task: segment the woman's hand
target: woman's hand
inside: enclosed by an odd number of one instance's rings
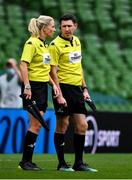
[[[25,88],[23,93],[26,98],[27,99],[31,99],[32,94],[31,89],[27,89]]]

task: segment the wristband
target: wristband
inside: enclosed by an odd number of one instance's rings
[[[25,89],[30,90],[31,88],[30,84],[26,84],[25,87]]]
[[[85,86],[83,87],[82,88],[83,92],[85,89],[89,89]]]

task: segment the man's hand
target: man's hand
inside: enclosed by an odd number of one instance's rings
[[[60,92],[58,88],[55,84],[54,82],[53,86],[54,94],[54,98],[57,98],[60,94]]]
[[[84,88],[83,93],[84,100],[89,99],[90,99],[90,96],[87,89],[85,89]]]
[[[65,108],[67,105],[67,103],[63,96],[60,95],[56,98],[59,105],[63,105]]]

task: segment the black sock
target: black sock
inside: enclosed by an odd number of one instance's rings
[[[23,154],[22,161],[32,161],[32,158],[35,145],[36,140],[38,135],[30,131],[27,131],[27,133],[25,137],[24,144]]]
[[[85,139],[85,135],[75,134],[74,135],[74,143],[75,157],[75,164],[80,163],[78,162],[83,162],[83,155],[84,145]]]
[[[64,137],[65,135],[64,134],[56,133],[54,135],[54,142],[57,155],[59,163],[61,164],[65,162],[64,157],[64,144],[65,146]]]

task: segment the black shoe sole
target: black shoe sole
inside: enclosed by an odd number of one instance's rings
[[[35,168],[30,168],[32,169],[28,168],[30,169],[22,168],[19,164],[18,169],[19,169],[27,171],[41,171],[41,169],[37,168],[39,169]]]

